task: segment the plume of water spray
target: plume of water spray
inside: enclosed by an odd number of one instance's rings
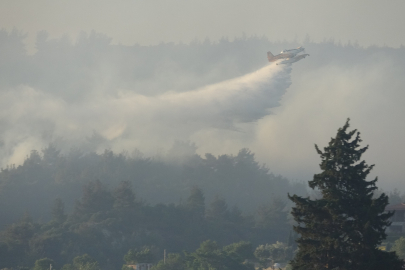
[[[94,89],[91,97],[80,101],[70,102],[29,86],[23,86],[1,92],[0,124],[3,128],[0,134],[0,146],[2,150],[2,165],[13,163],[20,163],[30,150],[44,147],[56,138],[64,138],[65,142],[70,141],[71,145],[95,132],[101,135],[113,150],[117,144],[123,149],[123,142],[131,142],[131,148],[152,138],[163,141],[187,138],[194,133],[207,128],[236,129],[239,123],[253,122],[269,114],[271,108],[278,106],[283,95],[291,83],[290,75],[291,67],[287,66],[268,65],[252,73],[236,78],[182,93],[169,92],[155,96],[145,96],[129,91],[124,91],[120,89],[113,89],[108,92],[99,93]]]

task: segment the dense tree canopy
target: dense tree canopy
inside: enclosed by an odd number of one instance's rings
[[[54,269],[72,270],[95,269],[114,269],[121,266],[124,258],[126,264],[145,263],[154,263],[160,259],[164,249],[174,252],[195,250],[199,246],[198,252],[182,258],[174,257],[169,260],[174,265],[181,263],[185,267],[184,258],[195,266],[201,264],[205,265],[225,262],[236,267],[246,259],[250,259],[252,245],[239,241],[250,241],[255,245],[278,241],[286,241],[289,235],[278,229],[279,223],[268,220],[268,224],[263,226],[256,222],[254,214],[244,214],[236,207],[229,209],[225,201],[217,197],[209,204],[209,208],[205,209],[205,195],[199,187],[190,188],[188,199],[177,204],[165,204],[149,205],[137,199],[129,182],[122,182],[115,188],[110,188],[96,179],[84,185],[82,195],[71,212],[66,214],[64,210],[64,202],[57,198],[51,208],[52,220],[44,223],[36,221],[27,213],[18,221],[10,225],[0,233],[0,268],[20,266],[32,266],[36,260],[47,257],[54,261]],[[287,220],[287,210],[282,211],[279,209],[276,216],[282,220]],[[212,261],[201,261],[207,252],[211,254]],[[208,239],[215,239],[217,243],[209,242],[199,245]],[[37,263],[41,268],[46,259]],[[221,250],[219,246],[229,245]],[[290,226],[284,223],[284,227]]]
[[[41,152],[33,151],[22,165],[3,168],[0,172],[0,229],[14,222],[27,210],[36,219],[48,220],[53,219],[61,221],[66,213],[74,209],[77,214],[91,214],[113,208],[125,211],[134,207],[135,193],[138,200],[155,205],[161,203],[168,204],[186,200],[191,189],[196,186],[203,192],[207,202],[211,202],[216,196],[227,202],[231,211],[235,205],[243,212],[253,212],[261,205],[271,202],[273,198],[268,194],[277,194],[281,197],[289,191],[302,195],[306,193],[306,189],[302,183],[292,183],[283,177],[273,175],[256,161],[253,153],[244,148],[236,155],[222,155],[217,157],[208,154],[204,157],[195,155],[179,162],[176,157],[154,158],[116,154],[108,150],[100,154],[92,152],[86,153],[74,148],[68,153],[62,154],[51,144]],[[188,207],[200,208],[200,214],[205,211],[195,194],[188,203]],[[112,194],[105,193],[102,185],[117,188]],[[77,203],[81,193],[81,189],[86,195]],[[53,207],[54,211],[48,211]]]

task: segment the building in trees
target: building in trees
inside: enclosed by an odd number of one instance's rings
[[[135,270],[149,270],[151,269],[153,265],[149,263],[136,263],[138,264],[128,265],[127,265],[125,269],[132,270],[132,269]]]
[[[401,269],[403,262],[392,252],[387,252],[377,249],[386,236],[385,229],[390,223],[389,219],[393,213],[383,212],[388,204],[388,198],[384,193],[374,198],[377,179],[367,181],[366,178],[374,166],[370,166],[360,159],[363,153],[367,150],[368,146],[361,148],[359,144],[361,142],[360,133],[355,130],[349,132],[349,119],[344,126],[338,130],[336,137],[332,139],[323,152],[316,146],[315,147],[322,160],[320,166],[322,172],[315,175],[313,180],[308,182],[311,188],[320,192],[322,198],[313,200],[295,195],[289,197],[295,204],[292,210],[292,214],[297,224],[293,229],[301,236],[297,239],[298,251],[291,263],[293,270],[310,269],[318,270],[325,269],[354,270]]]
[[[122,269],[129,270],[149,270],[154,265],[152,264],[156,259],[156,254],[155,256],[156,251],[152,250],[155,248],[145,246],[140,250],[136,250],[130,249],[126,255],[124,257],[125,262],[126,260],[126,265],[124,265]]]

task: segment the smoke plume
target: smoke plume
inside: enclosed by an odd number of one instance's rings
[[[239,130],[241,123],[254,122],[269,114],[271,108],[276,107],[291,83],[290,75],[291,66],[266,65],[258,70],[243,76],[184,92],[166,92],[152,96],[144,96],[132,90],[112,88],[107,90],[90,89],[86,97],[78,100],[70,100],[43,90],[41,88],[23,84],[3,90],[0,94],[1,122],[0,141],[2,150],[1,165],[21,163],[30,150],[47,146],[51,142],[56,143],[58,147],[67,149],[73,146],[79,146],[84,150],[95,151],[110,148],[117,151],[128,150],[148,146],[163,147],[165,142],[169,144],[178,139],[187,140],[195,133],[205,129]]]

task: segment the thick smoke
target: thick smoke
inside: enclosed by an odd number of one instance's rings
[[[111,45],[108,37],[98,33],[82,34],[74,44],[67,38],[49,39],[44,31],[38,35],[35,55],[27,55],[24,49],[23,35],[16,31],[10,33],[0,30],[0,152],[1,164],[20,163],[33,148],[39,150],[52,142],[65,151],[75,147],[85,151],[102,151],[108,147],[116,152],[124,150],[131,152],[137,148],[146,155],[163,154],[177,140],[194,142],[199,154],[236,154],[240,148],[249,147],[259,160],[267,164],[272,172],[292,179],[307,180],[319,171],[319,158],[313,147],[314,142],[324,147],[340,126],[350,117],[352,126],[362,132],[363,143],[371,145],[364,158],[371,164],[375,163],[374,176],[379,176],[379,184],[385,189],[396,187],[403,188],[403,137],[405,133],[404,114],[405,57],[404,48],[362,48],[355,45],[340,45],[332,42],[314,43],[308,41],[301,44],[275,43],[263,38],[245,38],[212,42],[208,41],[189,44],[161,44],[154,46],[129,46]],[[267,65],[265,52],[270,50],[274,53],[287,48],[292,48],[303,45],[311,56],[295,64],[293,73],[289,67]]]
[[[87,96],[79,100],[70,100],[42,90],[41,88],[23,84],[3,90],[0,94],[0,115],[2,130],[0,134],[2,153],[1,161],[3,166],[7,164],[20,164],[31,149],[39,149],[52,142],[63,148],[79,146],[84,150],[101,150],[108,148],[119,151],[152,146],[156,148],[165,146],[163,142],[172,143],[175,139],[187,140],[195,133],[205,129],[219,129],[238,130],[241,123],[254,122],[270,113],[269,109],[278,106],[281,98],[291,83],[290,77],[291,67],[287,66],[266,65],[261,69],[243,76],[184,92],[166,92],[152,96],[147,96],[136,93],[136,91],[113,88],[97,91],[97,87],[87,90]]]

